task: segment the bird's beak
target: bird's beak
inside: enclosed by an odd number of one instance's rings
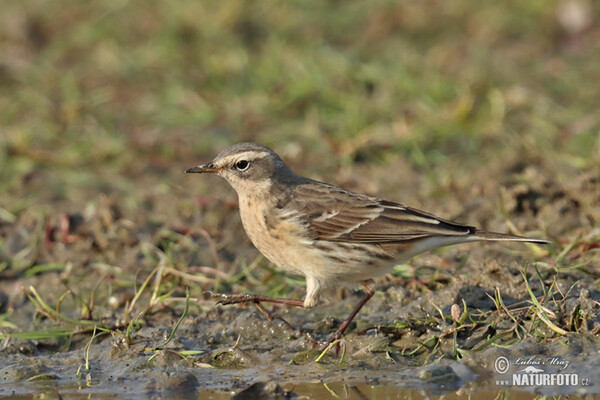
[[[213,163],[208,164],[195,166],[186,170],[185,173],[216,173],[222,170],[222,168],[215,167]]]

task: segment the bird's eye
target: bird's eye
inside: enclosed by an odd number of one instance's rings
[[[249,166],[250,165],[248,161],[244,160],[241,160],[236,163],[236,168],[240,171],[245,171]]]

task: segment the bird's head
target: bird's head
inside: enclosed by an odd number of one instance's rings
[[[212,161],[207,164],[201,165],[187,169],[185,173],[212,173],[220,176],[227,180],[230,184],[238,193],[248,193],[264,188],[268,189],[274,174],[289,170],[277,154],[268,148],[262,145],[254,143],[239,143],[226,148]]]

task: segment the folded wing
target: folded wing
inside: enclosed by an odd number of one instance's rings
[[[283,209],[300,211],[299,217],[306,225],[313,235],[314,239],[345,242],[366,243],[390,243],[406,241],[434,236],[464,236],[476,233],[476,228],[451,222],[425,212],[396,203],[381,200],[368,196],[356,194],[333,186],[319,183],[309,183],[296,187],[290,200]]]

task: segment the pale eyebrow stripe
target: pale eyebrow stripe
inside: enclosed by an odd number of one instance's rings
[[[227,161],[232,160],[238,160],[246,158],[248,159],[250,158],[255,160],[257,159],[261,159],[266,158],[267,154],[265,153],[259,153],[251,151],[247,151],[239,154],[234,154],[227,157],[226,158]]]

